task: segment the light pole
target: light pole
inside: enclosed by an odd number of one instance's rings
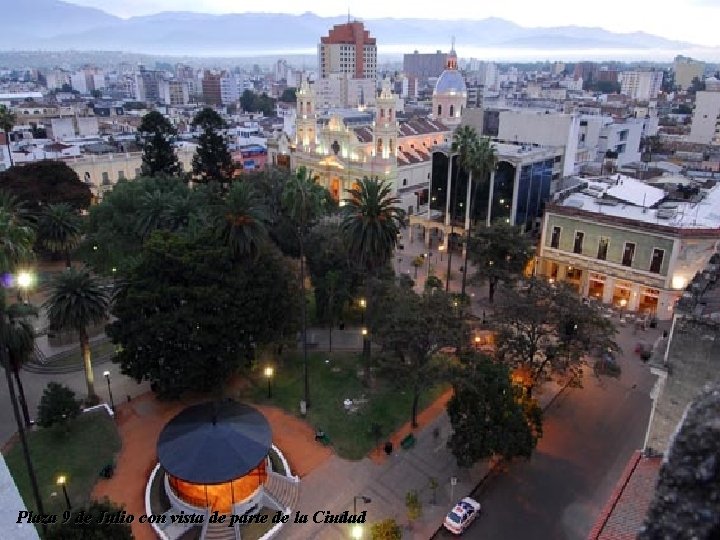
[[[268,386],[268,399],[272,399],[272,378],[274,374],[274,368],[271,366],[267,366],[264,370],[264,374],[267,380]]]
[[[440,253],[440,262],[444,261],[443,260],[443,254],[445,249],[445,245],[444,244],[440,244],[442,245],[438,246],[438,250]]]
[[[24,303],[28,303],[29,299],[28,294],[29,289],[35,281],[33,272],[27,271],[20,271],[17,276],[16,280],[18,287],[22,290],[21,299]]]
[[[64,496],[68,510],[71,510],[72,508],[70,500],[67,489],[67,479],[65,475],[59,475],[56,480],[57,485],[61,486]]]
[[[352,527],[351,532],[351,538],[355,540],[359,540],[361,539],[363,534],[363,530],[362,525],[358,524],[357,524]]]
[[[107,369],[103,374],[106,380],[108,389],[111,408],[114,414],[116,412],[111,387],[110,377],[110,373]]]

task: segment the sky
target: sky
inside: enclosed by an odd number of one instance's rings
[[[448,5],[438,1],[416,0],[410,3],[381,0],[346,0],[350,13],[355,17],[366,19],[389,17],[412,17],[432,19],[483,19],[489,17],[499,17],[527,27],[543,27],[571,25],[600,27],[615,32],[630,32],[641,31],[671,39],[681,40],[709,47],[720,46],[720,34],[716,29],[720,14],[720,0],[688,0],[666,3],[655,0],[605,0],[593,3],[574,0],[545,0],[481,1],[459,0],[455,2],[456,10],[446,9]],[[152,14],[164,11],[191,11],[209,13],[241,13],[249,10],[242,8],[247,3],[232,0],[67,0],[71,3],[99,8],[109,13],[122,17]],[[265,12],[298,14],[309,11],[322,16],[342,15],[341,2],[325,0],[274,0],[262,6]]]

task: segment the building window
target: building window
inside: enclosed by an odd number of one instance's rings
[[[655,248],[653,249],[653,253],[650,265],[650,272],[656,273],[660,273],[662,264],[664,257],[664,250]]]
[[[607,260],[607,253],[609,242],[609,238],[605,237],[600,237],[598,247],[597,258],[601,260]]]
[[[141,175],[141,170],[140,168],[136,168],[135,171],[135,177],[137,177]]]
[[[403,179],[403,186],[406,186],[407,184],[407,179]]]
[[[437,108],[437,116],[441,116],[442,114],[442,105],[439,104]]]
[[[576,231],[574,241],[573,252],[577,254],[582,254],[582,248],[584,237],[584,232],[580,231]]]
[[[632,264],[636,247],[634,243],[626,242],[624,245],[622,260],[621,264],[624,266],[630,267]]]
[[[454,105],[450,105],[449,114],[449,115],[451,118],[454,117]]]
[[[553,248],[558,249],[559,247],[560,238],[561,232],[561,227],[553,227],[550,246]]]
[[[119,170],[121,171],[118,171],[118,180],[123,180],[125,179],[125,175],[123,170]]]
[[[107,172],[102,172],[102,181],[103,185],[109,185],[110,183],[109,173]]]

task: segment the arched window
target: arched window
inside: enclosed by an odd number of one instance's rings
[[[380,156],[382,155],[383,143],[381,138],[378,138],[377,142],[376,153],[379,157]]]
[[[389,109],[388,110],[388,117],[391,121],[392,120],[392,116],[393,112],[392,113],[392,108],[391,108]]]
[[[308,114],[311,114],[312,112],[312,106],[311,102],[308,101],[306,106],[306,110]]]
[[[303,112],[303,102],[300,102],[299,104],[300,108],[299,112],[302,116]]]
[[[389,142],[389,151],[391,155],[393,154],[394,150],[394,146],[393,139],[390,139]]]
[[[439,104],[437,108],[437,115],[439,118],[442,114],[442,105]]]
[[[380,110],[380,117],[383,118],[385,117],[385,111],[382,107]]]
[[[451,118],[454,117],[454,105],[450,105],[449,114],[449,115]]]

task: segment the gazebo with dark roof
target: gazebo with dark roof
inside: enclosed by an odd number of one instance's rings
[[[269,424],[263,415],[253,407],[233,401],[225,401],[220,403],[210,402],[188,407],[173,418],[165,427],[159,437],[157,447],[158,459],[168,475],[168,482],[176,496],[183,501],[197,507],[205,507],[228,513],[234,504],[243,502],[256,495],[267,479],[266,460],[271,447],[272,435]]]

